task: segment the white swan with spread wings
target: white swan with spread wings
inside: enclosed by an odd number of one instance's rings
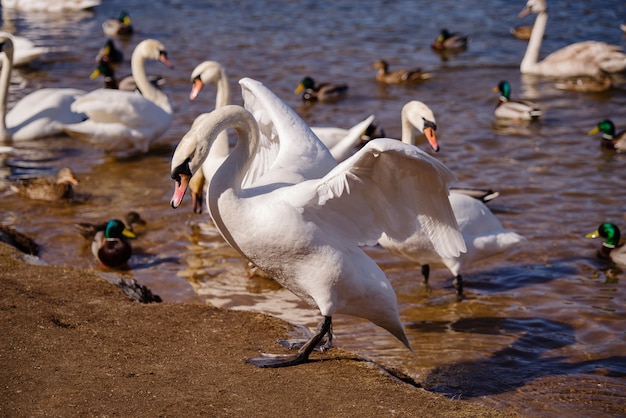
[[[454,177],[444,165],[417,148],[396,140],[381,138],[372,141],[339,166],[325,147],[296,113],[260,83],[246,78],[241,81],[246,109],[232,105],[220,107],[208,115],[180,141],[172,158],[171,175],[177,184],[171,203],[176,208],[182,200],[189,178],[200,169],[216,136],[226,128],[234,128],[238,137],[236,146],[212,178],[208,190],[208,208],[215,224],[227,242],[289,290],[319,309],[324,318],[318,333],[293,356],[262,355],[247,361],[261,367],[277,367],[298,364],[307,360],[310,353],[327,335],[330,343],[332,316],[339,313],[365,318],[384,328],[410,348],[399,317],[395,293],[384,273],[358,244],[375,243],[383,232],[400,239],[418,228],[424,229],[441,256],[455,256],[466,249],[447,197],[447,185]]]

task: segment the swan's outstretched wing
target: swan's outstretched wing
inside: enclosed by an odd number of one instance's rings
[[[315,135],[304,121],[299,117],[297,113],[260,82],[249,78],[242,78],[240,82],[245,108],[252,113],[259,126],[261,137],[261,144],[246,178],[243,184],[252,185],[260,185],[278,182],[295,184],[305,180],[322,177],[335,166],[336,162],[326,147]]]
[[[370,142],[353,156],[337,166],[317,183],[318,202],[310,202],[307,212],[314,216],[317,223],[325,222],[332,226],[332,230],[342,230],[342,234],[336,235],[352,239],[357,238],[362,244],[375,243],[383,232],[394,239],[405,240],[420,227],[427,235],[441,257],[454,257],[465,251],[465,245],[448,198],[448,184],[456,178],[442,163],[417,148],[392,139],[380,138]]]

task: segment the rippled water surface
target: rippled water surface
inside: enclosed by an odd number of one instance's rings
[[[143,38],[159,38],[167,47],[174,71],[150,62],[148,72],[163,75],[176,114],[170,129],[148,155],[121,161],[107,157],[103,152],[75,140],[56,138],[15,144],[14,151],[0,155],[3,184],[0,221],[34,237],[41,245],[44,262],[98,269],[87,247],[72,225],[76,222],[97,221],[136,209],[149,223],[135,242],[131,272],[123,273],[140,281],[169,302],[196,300],[230,308],[262,310],[313,328],[319,319],[318,313],[266,279],[249,277],[245,261],[222,240],[206,215],[193,215],[189,199],[175,212],[168,205],[174,187],[168,175],[171,152],[196,115],[214,107],[215,87],[206,88],[197,102],[188,102],[189,76],[195,64],[207,59],[219,60],[228,70],[234,103],[242,103],[237,80],[245,75],[260,80],[293,106],[309,124],[349,127],[373,113],[389,137],[400,137],[400,109],[407,100],[421,99],[435,111],[442,150],[436,155],[458,175],[459,185],[496,189],[501,195],[489,205],[505,226],[528,238],[508,253],[463,268],[467,299],[457,303],[449,271],[434,270],[429,286],[422,284],[419,267],[376,248],[366,249],[390,277],[398,295],[402,318],[416,355],[410,353],[385,331],[362,320],[336,316],[337,344],[401,371],[431,391],[533,416],[617,416],[626,414],[625,272],[593,258],[600,242],[583,238],[606,219],[626,228],[624,185],[626,155],[600,150],[599,140],[586,134],[601,119],[611,117],[619,128],[626,128],[626,93],[623,83],[606,93],[589,95],[557,90],[552,79],[521,78],[518,67],[527,44],[510,36],[508,28],[533,21],[516,19],[524,1],[434,1],[354,2],[164,1],[147,8],[138,1],[109,1],[92,12],[57,15],[17,14],[3,10],[3,29],[54,49],[50,54],[13,73],[8,106],[39,87],[77,87],[88,90],[100,87],[102,80],[90,80],[95,55],[104,42],[101,22],[127,8],[137,30],[130,40],[116,40],[129,60],[132,49]],[[625,46],[626,40],[618,24],[626,22],[624,1],[598,0],[571,2],[553,0],[543,54],[575,41],[595,39]],[[61,166],[71,166],[79,177],[78,204],[53,204],[30,201],[14,196],[5,186],[15,178],[54,173]],[[533,99],[545,109],[545,118],[531,125],[495,125],[493,112],[497,99],[491,88],[504,79],[511,82],[514,96]],[[350,86],[349,98],[336,104],[305,106],[292,91],[305,74],[322,81],[346,81]],[[393,68],[420,66],[433,72],[435,77],[417,86],[381,86],[374,79],[373,61],[386,58]],[[442,27],[471,34],[469,51],[443,58],[431,51],[429,45]],[[120,75],[130,70],[129,62],[123,63]]]

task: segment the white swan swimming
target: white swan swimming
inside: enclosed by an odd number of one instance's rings
[[[225,130],[220,133],[209,150],[207,158],[203,164],[202,169],[197,171],[190,181],[189,186],[191,193],[193,204],[193,211],[196,213],[202,213],[202,197],[205,186],[210,180],[217,169],[228,155],[229,151],[228,132]],[[227,75],[225,70],[221,64],[215,61],[204,61],[195,67],[191,75],[192,89],[189,97],[191,101],[195,100],[205,84],[216,83],[216,97],[215,106],[216,108],[230,104],[231,101]],[[200,120],[207,114],[205,112],[197,117],[192,125],[191,129],[198,125]]]
[[[520,70],[522,74],[532,74],[544,76],[565,77],[588,76],[599,76],[603,73],[616,73],[626,70],[626,55],[619,46],[596,41],[587,41],[571,44],[552,53],[539,62],[539,54],[548,19],[547,5],[545,0],[529,0],[519,16],[523,17],[531,13],[537,14],[525,55],[521,63]]]
[[[16,103],[11,110],[7,112],[8,91],[12,69],[12,63],[14,55],[14,46],[12,37],[9,33],[0,32],[0,59],[2,66],[0,73],[0,141],[12,141],[30,140],[54,136],[63,133],[63,124],[81,122],[85,116],[71,110],[71,104],[75,101],[75,97],[85,94],[85,91],[71,88],[45,88],[37,90],[29,94]]]
[[[288,289],[320,310],[324,318],[319,331],[294,355],[263,355],[246,361],[261,367],[289,366],[306,361],[311,351],[328,333],[330,343],[332,316],[337,313],[363,317],[384,328],[410,348],[399,317],[395,293],[384,273],[360,247],[359,243],[375,243],[383,231],[398,238],[421,226],[426,231],[443,256],[454,256],[465,249],[447,198],[447,184],[454,176],[443,164],[416,148],[391,139],[375,139],[339,166],[325,147],[296,113],[259,82],[245,78],[240,81],[247,110],[233,105],[220,107],[202,119],[199,126],[183,137],[172,156],[171,175],[177,184],[171,203],[176,208],[182,200],[188,180],[201,166],[213,141],[222,130],[233,127],[238,134],[237,144],[209,183],[207,202],[213,221],[228,243]],[[259,146],[268,147],[265,154]],[[248,180],[249,187],[241,187]]]
[[[334,158],[340,162],[351,156],[358,150],[359,146],[362,142],[362,135],[372,123],[375,117],[373,114],[349,129],[323,126],[311,127],[312,130],[316,135],[328,148]]]
[[[12,9],[29,12],[54,12],[73,11],[89,9],[97,6],[101,4],[101,0],[1,0],[2,9]]]
[[[172,109],[167,95],[150,83],[145,71],[145,61],[149,59],[161,62],[170,68],[174,67],[167,58],[166,50],[162,43],[156,40],[148,39],[139,43],[133,52],[131,60],[132,75],[142,95],[126,91],[110,89],[97,89],[77,99],[72,105],[72,111],[87,114],[87,119],[80,123],[64,125],[64,130],[67,134],[95,145],[116,156],[126,156],[147,152],[151,144],[162,136],[172,123]]]

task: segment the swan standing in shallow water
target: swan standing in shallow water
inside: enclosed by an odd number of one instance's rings
[[[626,70],[626,55],[619,46],[595,41],[578,42],[567,46],[550,54],[539,62],[539,54],[548,19],[547,5],[545,0],[529,0],[519,16],[523,17],[531,13],[537,14],[525,55],[521,63],[520,70],[522,74],[532,74],[544,76],[565,77],[588,76],[598,76],[604,73],[616,73]]]
[[[37,90],[24,97],[7,113],[7,106],[8,92],[13,63],[14,47],[11,35],[0,31],[0,59],[2,67],[0,71],[0,141],[12,141],[30,140],[54,136],[63,133],[63,125],[69,123],[76,123],[84,120],[84,115],[71,111],[71,104],[75,101],[75,97],[85,94],[85,91],[71,88],[45,88]]]
[[[172,69],[174,67],[167,58],[166,49],[161,42],[149,38],[138,44],[132,55],[131,63],[132,73],[141,95],[127,91],[108,89],[97,89],[77,99],[71,106],[74,112],[87,114],[87,119],[80,123],[64,125],[63,130],[69,135],[95,145],[116,156],[126,156],[147,152],[151,144],[162,136],[172,123],[172,109],[167,95],[150,83],[145,71],[145,61],[149,59],[161,62]]]
[[[424,281],[428,281],[430,265],[447,267],[454,276],[454,283],[459,300],[463,297],[463,281],[460,272],[462,264],[486,258],[505,251],[522,240],[521,236],[511,231],[505,230],[497,218],[481,200],[493,198],[498,195],[490,190],[477,195],[475,189],[460,189],[450,188],[449,200],[467,248],[466,252],[454,257],[449,258],[441,257],[433,249],[431,242],[423,231],[418,230],[405,240],[399,241],[383,234],[378,243],[390,252],[421,264]],[[414,128],[426,136],[433,150],[438,151],[439,147],[435,136],[436,124],[434,115],[431,109],[423,103],[418,101],[410,101],[402,108],[402,142],[412,145],[417,145],[415,139]]]
[[[189,178],[200,169],[214,140],[223,129],[232,128],[237,132],[238,143],[210,181],[207,199],[210,213],[217,228],[229,244],[295,294],[319,309],[324,318],[319,331],[294,355],[266,355],[246,360],[259,367],[280,367],[304,363],[313,349],[328,335],[326,346],[330,345],[332,316],[339,313],[365,318],[384,328],[410,348],[399,317],[396,296],[384,273],[360,247],[360,243],[375,243],[383,231],[399,239],[418,228],[424,229],[442,256],[457,256],[465,247],[447,198],[447,185],[454,177],[444,165],[415,147],[390,139],[374,139],[349,159],[338,165],[328,151],[297,114],[260,83],[250,79],[241,79],[246,109],[231,105],[218,108],[200,121],[200,125],[186,134],[178,145],[172,159],[171,174],[176,183],[171,207],[177,207],[182,200]]]

